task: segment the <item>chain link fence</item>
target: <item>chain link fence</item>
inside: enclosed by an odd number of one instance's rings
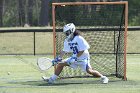
[[[50,54],[53,55],[53,36],[52,29],[40,28],[2,28],[4,29],[0,29],[0,43],[1,41],[0,48],[0,55],[46,55]]]
[[[127,40],[127,54],[140,54],[140,41],[139,43],[140,39],[140,26],[130,26],[128,27]]]

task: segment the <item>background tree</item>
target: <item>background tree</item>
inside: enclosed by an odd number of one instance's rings
[[[40,26],[47,26],[49,22],[49,0],[41,0],[41,5],[40,18]]]
[[[48,24],[52,25],[51,7],[52,2],[75,2],[79,1],[86,2],[94,2],[101,1],[99,2],[114,1],[128,1],[129,3],[129,25],[133,26],[138,25],[136,26],[140,25],[140,8],[140,4],[139,0],[0,0],[0,27],[9,27],[20,26],[24,26],[26,23],[30,25],[31,26],[48,26]],[[59,11],[63,11],[59,8],[61,10],[57,10],[57,17],[61,17],[56,21],[59,21],[60,24],[61,23],[61,19],[66,19],[71,16],[67,14],[74,12],[73,11],[81,12],[79,11],[83,9],[88,11],[86,11],[87,13],[90,12],[92,10],[100,11],[101,10],[101,6],[99,5],[95,5],[97,6],[84,6],[77,9],[73,6],[74,7],[67,8],[67,7],[63,10],[64,12],[60,14]],[[77,19],[78,17],[86,15],[84,16],[88,16],[83,13],[83,15],[73,15],[71,19],[73,19],[74,20],[69,20],[69,22],[74,22],[72,21],[81,22],[83,21]],[[67,15],[62,18],[63,15]],[[88,25],[88,22],[87,24],[84,25]],[[96,16],[95,13],[94,16]],[[92,17],[92,16],[93,15],[89,16]],[[97,15],[98,17],[98,14]]]
[[[0,27],[4,26],[3,25],[3,0],[0,0]]]
[[[31,27],[33,24],[33,1],[35,0],[28,0],[28,12],[27,15],[28,23]]]
[[[20,26],[23,26],[25,23],[25,13],[24,2],[23,1],[25,0],[18,0],[18,3],[19,7],[18,5],[19,12],[18,10],[19,16],[19,22]]]
[[[140,0],[127,0],[129,3],[129,25],[133,26],[138,25],[136,26],[140,25]]]

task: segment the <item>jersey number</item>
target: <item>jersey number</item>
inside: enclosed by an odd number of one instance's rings
[[[77,46],[75,46],[71,49],[73,49],[73,54],[77,54],[78,53],[78,49]]]

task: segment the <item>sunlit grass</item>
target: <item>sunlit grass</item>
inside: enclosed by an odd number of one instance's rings
[[[99,78],[86,78],[66,79],[58,80],[52,85],[47,84],[46,82],[42,81],[41,77],[42,75],[51,76],[53,73],[53,68],[48,71],[44,73],[40,73],[37,69],[35,69],[30,65],[26,63],[22,62],[13,56],[1,56],[0,59],[0,72],[1,70],[0,77],[0,93],[17,93],[15,92],[22,93],[67,93],[104,93],[139,93],[140,89],[140,75],[139,73],[140,69],[140,65],[139,60],[140,62],[140,57],[139,55],[131,56],[133,55],[128,55],[127,58],[127,81],[123,81],[123,80],[112,77],[109,77],[110,80],[109,84],[101,84],[101,81],[100,83]],[[32,62],[36,67],[36,58],[41,57],[39,56],[21,56],[24,57],[29,63]],[[10,72],[10,74],[7,73]],[[48,56],[51,57],[53,56]]]

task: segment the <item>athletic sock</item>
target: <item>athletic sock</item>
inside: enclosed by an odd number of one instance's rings
[[[54,74],[55,75],[53,75],[50,77],[51,81],[55,81],[58,77],[58,76]]]
[[[101,74],[101,78],[104,78],[106,76],[102,75]]]

